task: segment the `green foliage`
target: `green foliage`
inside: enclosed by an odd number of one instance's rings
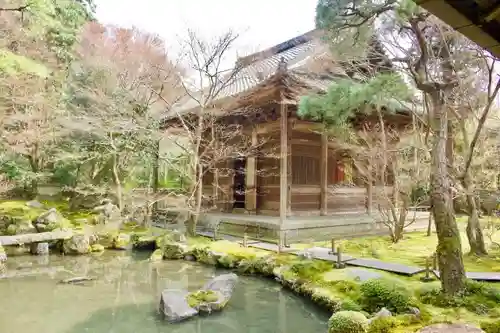
[[[29,73],[38,76],[43,77],[47,77],[49,72],[47,68],[44,65],[37,62],[24,56],[15,54],[9,51],[0,49],[0,73],[4,73],[8,75],[16,75],[20,73]]]
[[[500,320],[496,320],[498,321],[488,322],[483,322],[480,327],[486,332],[484,333],[500,333]]]
[[[306,96],[301,99],[298,111],[298,115],[303,118],[307,118],[316,121],[320,121],[337,128],[348,127],[350,121],[359,112],[367,112],[371,113],[374,109],[365,107],[367,105],[378,108],[385,108],[391,111],[403,108],[402,101],[409,97],[409,89],[399,76],[391,74],[379,74],[363,82],[358,82],[346,79],[339,80],[331,85],[326,94]]]
[[[479,282],[468,280],[466,282],[466,290],[460,295],[450,296],[442,293],[440,289],[436,287],[428,287],[420,289],[419,292],[420,300],[425,304],[431,304],[439,307],[450,308],[458,308],[463,307],[476,314],[485,315],[494,310],[500,301],[500,290]]]
[[[341,303],[340,308],[340,310],[345,311],[355,311],[360,312],[363,310],[361,305],[360,305],[356,302],[348,298],[344,298]]]
[[[387,279],[371,279],[362,283],[360,290],[362,294],[361,301],[365,310],[371,312],[379,311],[381,308],[385,307],[392,312],[397,313],[403,313],[411,306],[412,298],[410,292],[400,282]]]
[[[218,299],[218,295],[214,292],[209,290],[205,291],[206,290],[202,290],[188,294],[187,299],[189,306],[193,308],[197,308],[200,304],[205,303],[209,303],[216,302]]]
[[[295,263],[291,265],[290,270],[292,272],[302,279],[306,279],[310,281],[314,281],[318,279],[322,274],[330,270],[331,270],[331,264],[327,262],[316,260],[306,260],[300,261]]]
[[[81,2],[73,0],[33,0],[28,8],[28,12],[32,14],[33,30],[34,32],[43,36],[47,43],[48,49],[54,53],[59,61],[63,63],[69,64],[73,57],[72,49],[77,40],[80,29],[89,18],[89,13],[85,4]]]
[[[378,317],[371,321],[368,331],[368,333],[389,333],[394,332],[395,328],[397,327],[398,323],[397,319],[391,316],[387,317]]]
[[[368,320],[362,313],[353,311],[339,311],[331,316],[329,320],[328,327],[328,333],[345,333],[347,332],[352,333],[366,333],[368,326]]]

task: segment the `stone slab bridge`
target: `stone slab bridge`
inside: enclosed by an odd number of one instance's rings
[[[71,238],[73,236],[73,232],[70,230],[62,230],[60,231],[46,232],[29,234],[25,234],[10,236],[0,236],[0,245],[18,245],[44,242],[56,240],[63,240]]]

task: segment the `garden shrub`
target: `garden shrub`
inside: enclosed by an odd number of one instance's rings
[[[498,321],[490,322],[483,322],[480,327],[487,333],[500,333],[500,320],[496,320]]]
[[[362,307],[356,302],[350,299],[347,298],[343,300],[342,301],[340,305],[340,310],[347,311],[355,311],[359,312],[362,311]]]
[[[384,307],[390,311],[396,313],[404,313],[411,305],[412,299],[411,295],[407,289],[396,281],[385,279],[373,279],[365,281],[360,287],[361,294],[361,303],[366,311],[373,313],[378,311]]]
[[[290,271],[297,275],[300,278],[310,281],[314,281],[318,279],[322,274],[332,269],[331,264],[327,262],[316,260],[304,260],[295,263],[290,266]]]
[[[398,323],[396,319],[396,318],[392,317],[379,317],[372,320],[370,324],[368,329],[368,333],[389,333],[394,332],[395,328],[396,328]]]
[[[328,327],[328,333],[366,333],[368,326],[368,321],[365,315],[359,312],[353,311],[339,311],[331,316],[329,320]]]
[[[466,283],[466,289],[462,295],[450,297],[442,293],[438,287],[426,288],[420,289],[419,294],[420,299],[423,303],[445,308],[458,308],[462,307],[477,314],[485,315],[493,311],[500,300],[500,294],[499,290],[483,283],[468,280]]]

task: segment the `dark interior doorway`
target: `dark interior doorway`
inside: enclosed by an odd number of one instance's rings
[[[246,157],[241,157],[234,160],[233,168],[234,172],[233,187],[233,197],[234,201],[233,208],[245,208],[245,203],[246,181]]]

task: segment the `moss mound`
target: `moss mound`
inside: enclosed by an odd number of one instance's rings
[[[368,333],[394,333],[398,325],[398,322],[396,318],[392,317],[378,317],[371,321],[371,322],[368,329]]]
[[[498,321],[488,322],[483,322],[480,327],[487,333],[500,333],[500,320],[496,320]]]
[[[368,320],[365,315],[359,312],[353,311],[340,311],[332,315],[333,316],[329,319],[328,328],[328,333],[366,333],[368,328]]]
[[[411,305],[413,300],[410,292],[398,281],[387,279],[371,279],[362,283],[360,288],[361,294],[361,298],[360,302],[365,310],[371,313],[379,311],[383,307],[387,308],[390,311],[396,313],[403,313],[408,310]]]
[[[200,290],[200,291],[189,293],[187,297],[186,298],[188,305],[192,308],[198,308],[201,304],[208,303],[216,302],[218,300],[218,296],[215,292],[211,291]]]
[[[468,280],[466,283],[466,289],[464,295],[453,297],[449,297],[441,293],[439,286],[433,286],[421,288],[419,291],[420,300],[425,304],[429,304],[443,308],[464,308],[479,315],[495,315],[498,310],[498,305],[500,302],[500,289],[491,286],[484,283]]]

